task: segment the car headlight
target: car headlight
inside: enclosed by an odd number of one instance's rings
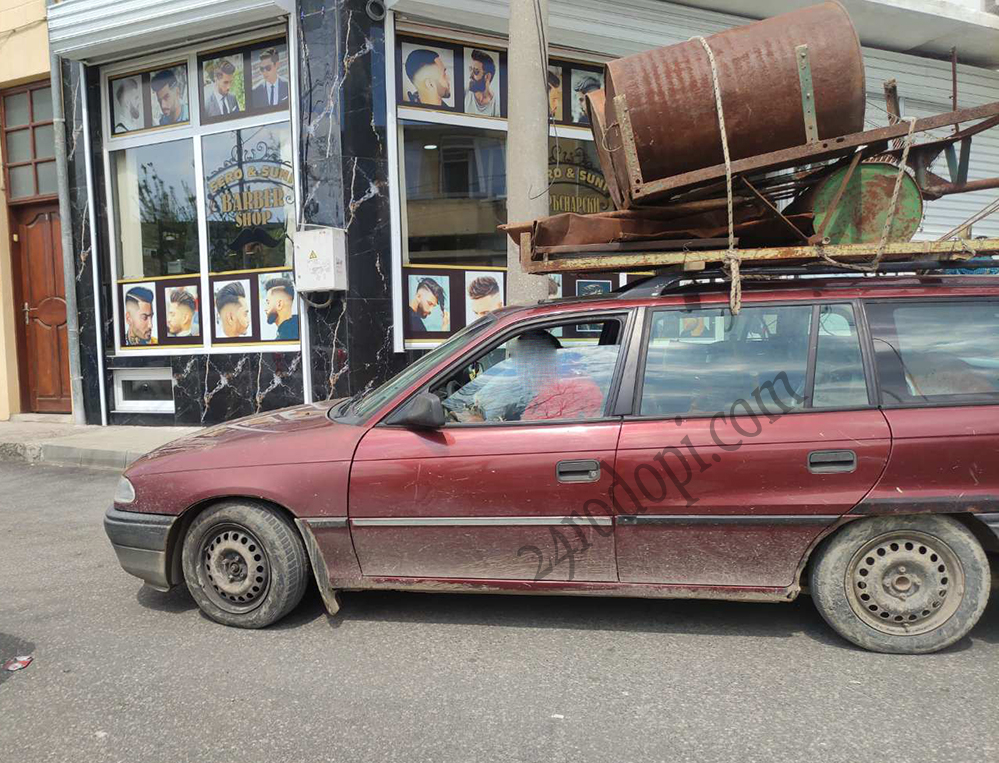
[[[135,500],[135,491],[133,485],[125,476],[121,476],[115,490],[114,497],[114,503],[129,504]]]

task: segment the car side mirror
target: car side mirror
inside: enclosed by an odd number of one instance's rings
[[[445,426],[445,416],[441,400],[437,395],[427,392],[421,392],[412,399],[393,417],[389,423],[412,428],[437,430]]]

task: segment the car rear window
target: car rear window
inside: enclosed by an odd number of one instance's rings
[[[999,300],[963,299],[959,301],[929,302],[868,303],[867,310],[875,351],[884,405],[991,403],[999,402]]]
[[[705,415],[729,410],[738,402],[745,402],[749,413],[761,413],[761,397],[772,411],[775,405],[768,400],[776,393],[786,409],[799,408],[804,401],[812,306],[773,306],[745,308],[736,316],[721,309],[665,310],[654,313],[650,329],[640,407],[641,416]],[[772,385],[775,393],[761,392]]]

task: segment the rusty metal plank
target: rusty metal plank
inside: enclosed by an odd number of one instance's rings
[[[637,147],[625,94],[614,97],[615,111],[618,122],[620,136],[625,159],[625,166],[628,173],[629,186],[633,188],[642,186],[644,182],[640,163],[637,152]]]
[[[689,266],[693,263],[722,263],[728,252],[724,249],[702,251],[652,252],[550,258],[544,261],[523,261],[525,271],[536,274],[568,272],[623,271],[644,270],[669,266]],[[888,243],[885,251],[884,260],[913,259],[932,256],[939,258],[954,255],[956,261],[975,255],[999,255],[999,239],[904,242]],[[738,250],[743,263],[766,263],[813,262],[821,264],[816,246],[793,246]],[[868,259],[875,257],[877,244],[826,245],[821,251],[837,260]]]
[[[788,149],[738,160],[732,162],[732,173],[736,174],[764,170],[773,171],[801,164],[835,158],[862,145],[904,137],[908,133],[909,123],[905,122],[890,126],[823,140],[816,144],[806,144]],[[634,201],[646,201],[725,176],[725,164],[714,166],[679,175],[647,182],[632,188]],[[960,123],[999,116],[999,102],[993,102],[985,105],[918,119],[915,126],[916,133]]]
[[[805,130],[807,143],[814,144],[819,140],[819,132],[816,111],[813,82],[807,43],[795,48],[801,94]]]

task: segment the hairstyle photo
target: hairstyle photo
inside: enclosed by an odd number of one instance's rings
[[[406,326],[409,334],[416,335],[434,332],[450,332],[453,328],[451,315],[450,276],[426,275],[418,275],[410,274],[408,278],[408,292],[406,316]]]
[[[571,73],[571,91],[569,95],[571,107],[571,122],[578,124],[590,124],[585,102],[585,95],[594,90],[602,88],[604,83],[604,76],[602,72],[579,69],[573,69]]]
[[[504,273],[497,271],[465,271],[465,317],[466,325],[491,312],[504,306],[505,295],[503,285]]]
[[[156,345],[158,341],[157,320],[159,307],[156,303],[154,282],[146,283],[127,283],[121,285],[122,347],[138,347]]]
[[[142,75],[131,75],[109,81],[112,130],[114,135],[147,128],[147,110],[145,105]]]
[[[201,106],[203,120],[214,121],[243,115],[247,108],[242,52],[203,60],[201,64]]]
[[[563,120],[563,94],[564,70],[561,65],[549,65],[547,76],[547,85],[549,104],[549,117],[555,121],[559,122]]]
[[[149,89],[151,104],[151,118],[152,126],[164,126],[189,122],[188,82],[186,64],[180,64],[150,72]]]
[[[460,84],[454,80],[458,76],[464,76],[465,72],[455,72],[454,65],[455,55],[453,50],[428,43],[418,42],[403,42],[400,46],[401,57],[400,68],[401,89],[399,94],[400,102],[405,105],[429,107],[439,109],[452,110],[456,109],[456,93]]]
[[[164,291],[166,334],[167,338],[191,338],[196,339],[201,337],[200,314],[198,296],[198,286],[194,284],[180,286],[166,287]]]
[[[300,337],[299,332],[299,314],[294,281],[294,274],[290,271],[259,274],[258,286],[259,290],[260,332],[260,341],[298,341]]]
[[[264,111],[288,106],[290,91],[290,76],[287,46],[283,41],[251,52],[251,74],[250,109]]]
[[[216,281],[213,285],[214,340],[250,339],[254,332],[253,316],[251,310],[251,291],[249,278],[229,281]]]
[[[499,117],[503,116],[505,104],[502,103],[501,60],[499,52],[479,48],[465,47],[464,52],[464,113],[477,116]]]

